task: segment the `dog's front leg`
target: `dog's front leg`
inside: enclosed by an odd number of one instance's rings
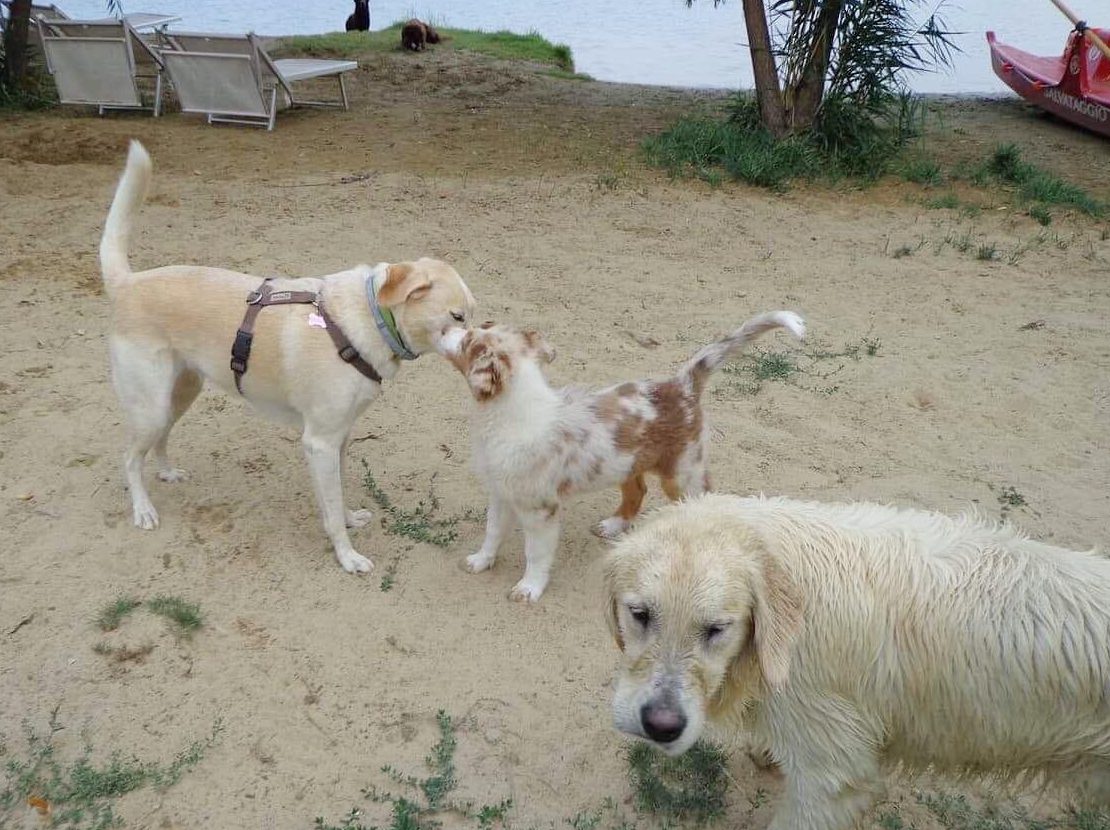
[[[490,568],[494,563],[504,538],[511,529],[515,514],[510,504],[498,495],[491,494],[487,510],[486,533],[482,546],[478,552],[468,556],[466,560],[467,570],[472,573],[478,573]]]
[[[521,511],[519,515],[525,538],[525,551],[526,565],[524,577],[515,585],[510,594],[511,600],[537,602],[546,587],[560,536],[561,517],[557,508],[551,511],[546,509]]]
[[[346,526],[347,513],[343,498],[341,468],[341,454],[344,441],[344,435],[318,435],[307,426],[302,437],[303,445],[323,521],[325,531],[333,545],[337,559],[344,570],[350,573],[369,572],[372,568],[372,562],[355,551],[350,541]]]
[[[369,509],[353,509],[345,507],[345,523],[347,528],[361,528],[373,520],[374,512]],[[341,482],[347,482],[347,472],[349,465],[349,449],[352,438],[352,433],[348,433],[342,446],[340,458],[340,468]]]

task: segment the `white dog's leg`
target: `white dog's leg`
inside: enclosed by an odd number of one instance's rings
[[[491,494],[487,510],[486,533],[483,543],[479,551],[467,557],[466,562],[467,570],[472,573],[478,573],[490,568],[494,563],[504,538],[512,528],[515,515],[511,505],[497,495]]]
[[[357,509],[345,508],[345,521],[346,527],[354,529],[363,527],[373,520],[374,512],[369,509]],[[349,462],[348,452],[351,441],[351,435],[349,432],[344,441],[341,451],[341,480],[345,486],[348,480],[347,473]]]
[[[113,338],[109,343],[113,383],[130,428],[131,439],[124,456],[124,474],[131,494],[134,524],[141,529],[155,529],[159,523],[158,514],[151,501],[142,477],[144,458],[155,446],[165,442],[173,422],[172,395],[175,385],[175,369],[172,353],[156,344],[134,344],[126,340]]]
[[[863,716],[836,701],[815,696],[802,701],[799,696],[775,713],[775,701],[768,704],[775,754],[780,760],[787,781],[784,795],[768,830],[850,830],[857,827],[881,788],[881,773],[877,750],[879,740],[868,737],[877,733]],[[782,717],[784,709],[789,709],[790,715]]]
[[[526,566],[524,576],[514,587],[510,593],[510,598],[515,601],[537,602],[546,587],[558,544],[561,523],[558,511],[553,514],[545,510],[520,512],[519,516],[525,537],[525,548]]]
[[[168,458],[167,445],[170,429],[191,405],[199,394],[203,386],[203,379],[196,373],[190,370],[184,370],[178,374],[172,393],[172,422],[155,445],[152,453],[158,472],[159,479],[165,482],[178,482],[186,480],[188,476],[184,470],[173,467]]]
[[[354,550],[347,532],[347,512],[344,506],[341,475],[341,452],[344,440],[342,435],[317,435],[307,425],[302,437],[305,454],[313,481],[325,531],[332,543],[337,559],[344,570],[350,573],[369,572],[373,567],[371,561]]]

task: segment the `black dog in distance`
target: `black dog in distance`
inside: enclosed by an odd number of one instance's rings
[[[355,4],[355,11],[346,19],[346,31],[367,31],[370,27],[370,19],[369,0],[354,0]]]

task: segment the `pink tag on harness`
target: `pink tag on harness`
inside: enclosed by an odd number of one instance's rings
[[[316,313],[310,313],[308,320],[308,324],[313,327],[323,329],[327,328],[326,322],[322,316]]]

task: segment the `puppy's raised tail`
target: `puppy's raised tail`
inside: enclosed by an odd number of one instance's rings
[[[780,310],[761,314],[751,318],[728,336],[699,350],[682,368],[679,373],[680,379],[692,385],[696,394],[700,394],[708,377],[734,354],[742,349],[752,340],[769,331],[784,327],[800,340],[805,337],[805,323],[799,315],[793,312]]]
[[[149,155],[139,141],[131,140],[125,168],[116,190],[107,218],[100,246],[100,262],[106,289],[110,294],[120,282],[130,275],[131,271],[128,256],[130,237],[134,215],[145,199],[151,178],[152,164]]]

